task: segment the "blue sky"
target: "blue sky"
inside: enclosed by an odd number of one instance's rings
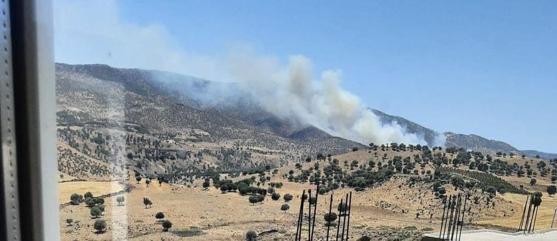
[[[55,0],[55,14],[66,17],[55,17],[56,61],[74,63],[101,62],[124,67],[160,68],[155,64],[138,60],[126,62],[116,61],[113,56],[118,50],[108,41],[89,41],[89,35],[74,41],[75,34],[67,20],[85,16],[96,7],[107,12],[91,16],[107,25],[89,25],[84,31],[106,28],[113,17],[120,25],[133,28],[138,36],[154,32],[164,36],[137,46],[157,50],[158,42],[170,43],[169,59],[177,59],[169,70],[180,69],[181,63],[195,75],[214,72],[215,67],[209,59],[227,52],[233,46],[246,45],[263,55],[273,56],[280,60],[287,60],[290,55],[301,54],[311,59],[317,72],[327,69],[342,70],[343,87],[359,97],[367,106],[401,116],[433,129],[468,134],[472,133],[507,142],[521,149],[534,149],[551,152],[557,152],[557,49],[557,2],[553,1],[274,1],[138,1],[127,0],[87,7],[61,0]],[[184,53],[196,61],[173,57],[174,52]]]

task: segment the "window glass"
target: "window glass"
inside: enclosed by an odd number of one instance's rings
[[[520,230],[534,240],[556,232],[534,233],[553,227],[557,174],[556,119],[557,59],[555,2],[438,3],[366,1],[335,2],[177,1],[84,1],[54,0],[58,172],[61,235],[63,240],[419,240],[425,237],[458,240],[520,240],[509,234]]]

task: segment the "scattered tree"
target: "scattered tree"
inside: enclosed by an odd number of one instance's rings
[[[116,199],[118,203],[119,206],[121,206],[125,200],[125,197],[123,196],[118,196]]]
[[[85,201],[86,206],[89,207],[94,207],[96,204],[95,200],[92,198],[86,198]]]
[[[285,202],[288,202],[292,200],[293,198],[294,197],[290,194],[285,194],[283,198]]]
[[[553,196],[556,192],[557,194],[557,187],[555,185],[551,185],[547,187],[547,193],[551,196]]]
[[[101,204],[95,206],[98,208],[99,208],[99,211],[100,209],[103,214],[105,210],[105,206]]]
[[[370,238],[366,236],[363,236],[356,241],[371,241],[371,238]]]
[[[208,189],[210,186],[210,181],[209,179],[205,179],[205,182],[204,180],[202,187],[203,185],[204,190],[208,190]]]
[[[248,241],[257,241],[257,233],[254,231],[249,231],[246,233],[246,237],[245,240]]]
[[[248,198],[249,202],[253,204],[258,203],[264,201],[265,196],[261,195],[253,195]]]
[[[143,198],[143,202],[144,204],[146,209],[152,206],[152,202],[149,198],[145,197]]]
[[[172,223],[168,220],[166,220],[162,223],[163,231],[166,232],[172,227]]]
[[[96,220],[94,224],[94,228],[97,232],[98,233],[104,233],[106,231],[106,227],[107,227],[106,221],[102,220]]]
[[[73,193],[70,198],[70,203],[73,205],[78,205],[83,201],[83,197],[80,195],[76,193]]]
[[[155,216],[157,220],[158,221],[162,221],[162,218],[163,220],[165,216],[163,212],[158,212],[158,214],[157,212]]]
[[[99,207],[92,207],[90,210],[90,214],[93,218],[97,218],[102,215],[102,212]]]
[[[93,194],[90,192],[86,192],[83,197],[86,198],[93,198]]]
[[[288,208],[290,208],[288,204],[284,204],[281,206],[281,210],[285,212],[288,210],[290,209]]]
[[[337,214],[333,212],[329,213],[326,213],[324,216],[324,220],[326,221],[326,225],[329,226],[333,225],[335,220],[337,219]]]

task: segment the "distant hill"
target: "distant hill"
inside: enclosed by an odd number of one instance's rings
[[[320,152],[333,154],[346,152],[353,147],[361,147],[362,144],[333,136],[321,130],[288,122],[266,112],[249,101],[239,98],[232,102],[206,102],[201,99],[204,92],[217,91],[208,81],[187,76],[157,71],[115,68],[105,65],[78,65],[56,64],[57,117],[59,125],[71,124],[75,125],[92,124],[105,126],[114,125],[124,125],[146,133],[188,133],[198,130],[208,133],[201,141],[217,143],[241,140],[247,145],[282,149],[286,150],[295,149],[307,154]],[[231,86],[220,86],[225,89]]]
[[[557,154],[552,153],[548,153],[532,150],[521,150],[521,154],[522,153],[527,156],[532,157],[537,157],[539,156],[540,158],[550,160],[557,159]]]
[[[495,140],[490,140],[480,136],[472,134],[471,135],[459,134],[449,132],[445,133],[446,139],[446,147],[453,147],[464,148],[464,149],[477,151],[486,152],[520,153],[520,151],[508,144],[504,142]]]
[[[238,139],[249,139],[262,145],[274,145],[287,146],[291,144],[300,145],[313,152],[328,151],[338,153],[363,144],[333,136],[315,127],[283,119],[264,110],[247,95],[243,93],[232,83],[219,83],[179,74],[152,70],[114,68],[106,65],[78,65],[56,64],[58,115],[59,121],[96,122],[107,122],[118,120],[132,123],[142,129],[153,132],[183,131],[197,129],[209,132],[208,141],[220,141]],[[550,158],[557,158],[557,154],[552,154],[528,150],[522,152],[509,144],[475,135],[456,134],[451,132],[441,133],[401,117],[392,115],[373,109],[383,123],[397,123],[409,132],[422,137],[431,146],[437,145],[436,137],[445,136],[447,147],[455,147],[484,152],[507,152],[522,153],[526,155]]]
[[[390,115],[378,110],[372,109],[372,110],[380,119],[384,123],[390,123],[395,122],[407,130],[407,132],[423,137],[426,142],[427,142],[429,146],[435,146],[436,139],[439,135],[439,133],[435,131],[408,120],[402,117]]]
[[[541,152],[534,150],[520,150],[507,143],[501,141],[488,139],[478,135],[472,134],[459,134],[451,132],[446,132],[442,134],[445,136],[445,147],[452,147],[463,148],[467,150],[494,153],[498,152],[522,154],[530,157],[534,157],[538,156],[544,159],[557,159],[557,154]],[[435,143],[435,139],[440,133],[430,128],[425,127],[402,117],[390,115],[378,110],[373,109],[372,111],[379,116],[382,121],[386,123],[395,122],[407,129],[408,132],[424,137],[429,146],[433,146]]]

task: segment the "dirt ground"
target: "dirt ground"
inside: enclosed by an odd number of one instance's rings
[[[77,193],[82,195],[87,192],[91,192],[95,196],[103,195],[108,193],[117,192],[123,189],[122,185],[115,181],[68,181],[59,183],[59,203],[66,203],[70,201],[70,197],[72,193]]]
[[[507,193],[507,194],[502,195],[503,199],[510,201],[518,208],[519,212],[515,212],[513,216],[502,218],[498,218],[482,220],[477,223],[484,224],[488,224],[500,226],[512,229],[517,229],[520,223],[520,219],[522,214],[523,206],[527,198],[525,195]],[[538,214],[536,222],[536,230],[544,230],[550,228],[555,209],[557,208],[557,199],[554,195],[553,197],[549,196],[545,192],[541,206],[539,207]]]
[[[289,202],[290,209],[285,212],[280,210],[281,205],[285,203],[283,199],[275,201],[268,196],[263,203],[253,205],[248,202],[248,197],[233,193],[224,194],[212,187],[206,190],[197,185],[191,187],[153,183],[147,187],[145,183],[137,184],[134,180],[132,191],[124,195],[126,200],[124,205],[118,206],[115,197],[105,199],[106,209],[102,218],[108,222],[108,231],[99,235],[95,233],[93,227],[95,220],[90,217],[89,209],[82,204],[77,206],[68,206],[61,209],[62,240],[118,240],[125,238],[132,240],[180,240],[184,239],[191,240],[243,240],[246,232],[252,230],[259,232],[271,231],[259,239],[263,240],[290,240],[295,231],[295,224],[299,206],[299,196],[302,190],[312,187],[310,185],[284,182],[284,186],[276,191],[282,195],[288,193],[293,194],[295,198]],[[432,220],[425,213],[417,220],[415,215],[423,206],[423,202],[436,203],[430,192],[402,187],[403,179],[394,178],[380,187],[360,192],[353,192],[353,204],[351,222],[351,237],[357,239],[362,234],[379,227],[413,228],[426,231],[436,230],[440,214],[436,212]],[[61,184],[60,200],[65,202],[71,193],[91,191],[97,196],[104,192],[113,192],[115,184],[108,182],[66,182]],[[537,228],[542,229],[548,228],[551,222],[553,208],[557,206],[557,199],[545,197],[539,212]],[[521,213],[515,212],[507,217],[484,217],[476,223],[495,225],[512,228],[517,227]],[[326,229],[323,219],[323,214],[327,213],[330,195],[320,195],[316,228],[317,241],[324,236]],[[170,232],[163,232],[161,223],[155,217],[156,212],[163,212],[166,218],[174,224]],[[525,199],[525,195],[505,194],[503,198],[519,209]],[[334,194],[335,201],[345,196],[349,189],[339,189]],[[148,197],[153,203],[152,207],[146,209],[143,203],[143,197]],[[74,219],[72,225],[65,223],[68,218]]]
[[[253,205],[248,202],[248,197],[233,193],[224,194],[212,187],[208,190],[198,187],[188,188],[184,186],[162,185],[152,183],[147,188],[144,182],[138,185],[134,183],[134,187],[130,193],[125,194],[125,205],[117,206],[116,197],[106,198],[105,203],[106,207],[103,219],[107,221],[109,227],[107,232],[100,234],[95,234],[92,226],[95,220],[90,217],[89,209],[82,204],[77,206],[68,206],[61,209],[62,240],[111,240],[116,228],[128,225],[129,229],[126,235],[130,240],[177,240],[184,236],[193,235],[187,240],[243,240],[246,232],[250,230],[261,232],[275,230],[277,231],[265,236],[261,240],[290,240],[289,236],[295,233],[295,224],[299,207],[299,196],[304,188],[311,188],[308,184],[284,183],[284,187],[276,191],[282,195],[289,193],[295,196],[294,200],[289,202],[290,209],[285,212],[280,210],[281,205],[285,203],[283,199],[275,201],[268,196],[263,203]],[[434,228],[435,224],[425,219],[416,220],[413,213],[402,213],[397,209],[390,210],[376,207],[377,202],[372,191],[353,193],[352,225],[351,234],[355,237],[370,228],[387,225],[397,227],[415,226],[420,229]],[[320,195],[316,228],[316,236],[321,237],[326,230],[322,216],[327,212],[330,195]],[[174,223],[171,232],[163,233],[161,224],[155,219],[156,212],[163,212],[168,220]],[[63,195],[67,196],[74,192],[87,190],[85,181],[75,185],[67,184],[61,186]],[[334,195],[335,203],[347,193],[348,189],[336,190]],[[148,197],[153,203],[153,207],[145,208],[143,204],[143,197]],[[67,218],[74,219],[71,226],[66,223]],[[98,182],[91,182],[90,186],[99,186]],[[122,221],[121,216],[128,217]],[[61,200],[69,199],[61,196]],[[106,184],[105,189],[110,190]],[[113,219],[118,216],[118,220]]]
[[[316,189],[314,185],[288,182],[281,177],[293,168],[293,164],[279,168],[279,172],[271,178],[271,182],[281,182],[285,185],[276,191],[281,195],[281,200],[275,201],[268,195],[264,202],[253,205],[248,202],[248,196],[242,196],[237,193],[222,193],[213,187],[206,190],[202,189],[200,180],[190,187],[179,185],[159,184],[155,180],[148,187],[143,179],[139,185],[134,179],[129,181],[132,191],[123,195],[125,199],[124,205],[118,205],[115,197],[105,198],[105,214],[99,218],[107,221],[108,227],[106,232],[98,234],[94,232],[93,225],[96,220],[91,218],[90,209],[83,204],[75,206],[71,205],[62,208],[60,221],[63,241],[86,240],[200,240],[244,240],[245,233],[250,230],[265,234],[260,236],[258,240],[293,240],[299,208],[299,196],[304,189]],[[351,221],[351,238],[355,240],[364,234],[368,234],[385,227],[401,230],[416,230],[420,232],[429,232],[437,230],[442,210],[441,205],[427,186],[407,187],[405,178],[397,176],[377,187],[360,192],[353,192],[353,201]],[[481,210],[479,215],[472,218],[472,223],[468,228],[482,228],[486,227],[510,230],[517,229],[526,195],[509,194],[497,195],[495,208],[491,210]],[[114,181],[71,181],[59,183],[60,203],[67,203],[72,192],[82,194],[90,190],[95,196],[121,191],[124,185]],[[550,228],[553,209],[557,208],[557,198],[548,196],[545,192],[539,212],[536,226],[538,230]],[[327,212],[329,204],[329,194],[319,196],[318,215],[316,221],[316,240],[322,240],[326,231],[323,215]],[[340,161],[358,160],[363,163],[374,154],[364,151],[357,151],[337,156]],[[174,223],[169,232],[163,232],[161,222],[155,219],[156,212],[163,212],[166,219]],[[289,203],[290,209],[285,212],[279,209],[285,202],[282,198],[286,192],[295,196]],[[352,189],[340,189],[334,191],[334,200],[335,204]],[[143,197],[148,197],[153,203],[152,207],[146,208],[143,203]],[[512,182],[518,182],[527,186],[528,178],[513,178]],[[304,169],[313,166],[315,162],[302,164]],[[72,219],[71,225],[67,224],[66,219]]]

